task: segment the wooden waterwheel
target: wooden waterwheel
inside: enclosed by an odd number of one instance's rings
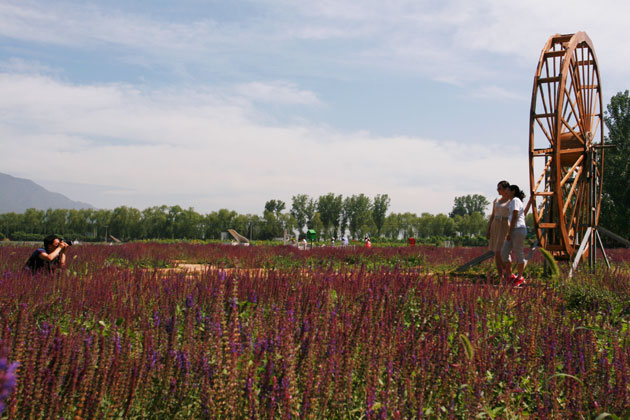
[[[541,246],[552,253],[557,259],[573,259],[580,247],[594,253],[594,235],[587,235],[587,230],[598,226],[602,193],[603,157],[603,127],[602,96],[597,59],[590,39],[583,31],[574,34],[556,35],[549,38],[542,51],[534,79],[530,118],[529,147],[530,187],[535,228]]]

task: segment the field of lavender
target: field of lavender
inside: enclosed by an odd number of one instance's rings
[[[528,286],[516,290],[494,278],[488,262],[467,273],[455,276],[451,269],[486,251],[473,248],[402,247],[398,248],[320,248],[303,252],[289,247],[237,247],[218,245],[141,243],[116,246],[82,245],[70,249],[66,273],[34,277],[21,269],[32,248],[12,245],[0,246],[0,418],[23,419],[298,419],[461,419],[488,418],[577,419],[630,418],[630,250],[610,250],[614,268],[579,273],[569,280],[563,273],[553,278],[544,277],[540,255],[527,265]],[[181,262],[204,264],[202,271],[175,269]]]

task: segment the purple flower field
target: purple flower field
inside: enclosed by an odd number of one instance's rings
[[[449,274],[452,269],[486,251],[473,248],[324,248],[301,252],[289,247],[243,247],[183,244],[128,244],[117,246],[79,245],[69,251],[67,272],[34,277],[20,268],[33,249],[21,246],[0,246],[0,410],[2,419],[290,419],[470,419],[475,418],[588,419],[630,416],[630,250],[610,250],[614,270],[581,271],[573,278],[544,279],[540,255],[528,264],[528,285],[518,290],[499,283],[487,262],[466,275]],[[168,269],[181,261],[208,264],[205,270],[190,272]]]

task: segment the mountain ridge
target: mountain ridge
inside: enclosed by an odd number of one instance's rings
[[[95,208],[91,204],[78,201],[74,201],[62,194],[50,191],[28,179],[16,177],[4,173],[0,173],[0,213],[11,213],[9,212],[21,213],[30,208],[34,208],[39,210],[56,209],[82,209]]]

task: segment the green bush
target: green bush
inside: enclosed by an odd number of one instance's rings
[[[14,232],[10,235],[10,239],[13,241],[42,241],[45,235],[32,233],[27,233],[19,231],[18,232]]]
[[[579,312],[596,312],[611,325],[615,325],[624,319],[630,317],[630,306],[629,302],[630,296],[621,290],[614,290],[607,285],[605,279],[603,279],[596,274],[588,277],[578,277],[574,279],[570,279],[565,283],[561,285],[559,289],[564,299],[567,309]]]

